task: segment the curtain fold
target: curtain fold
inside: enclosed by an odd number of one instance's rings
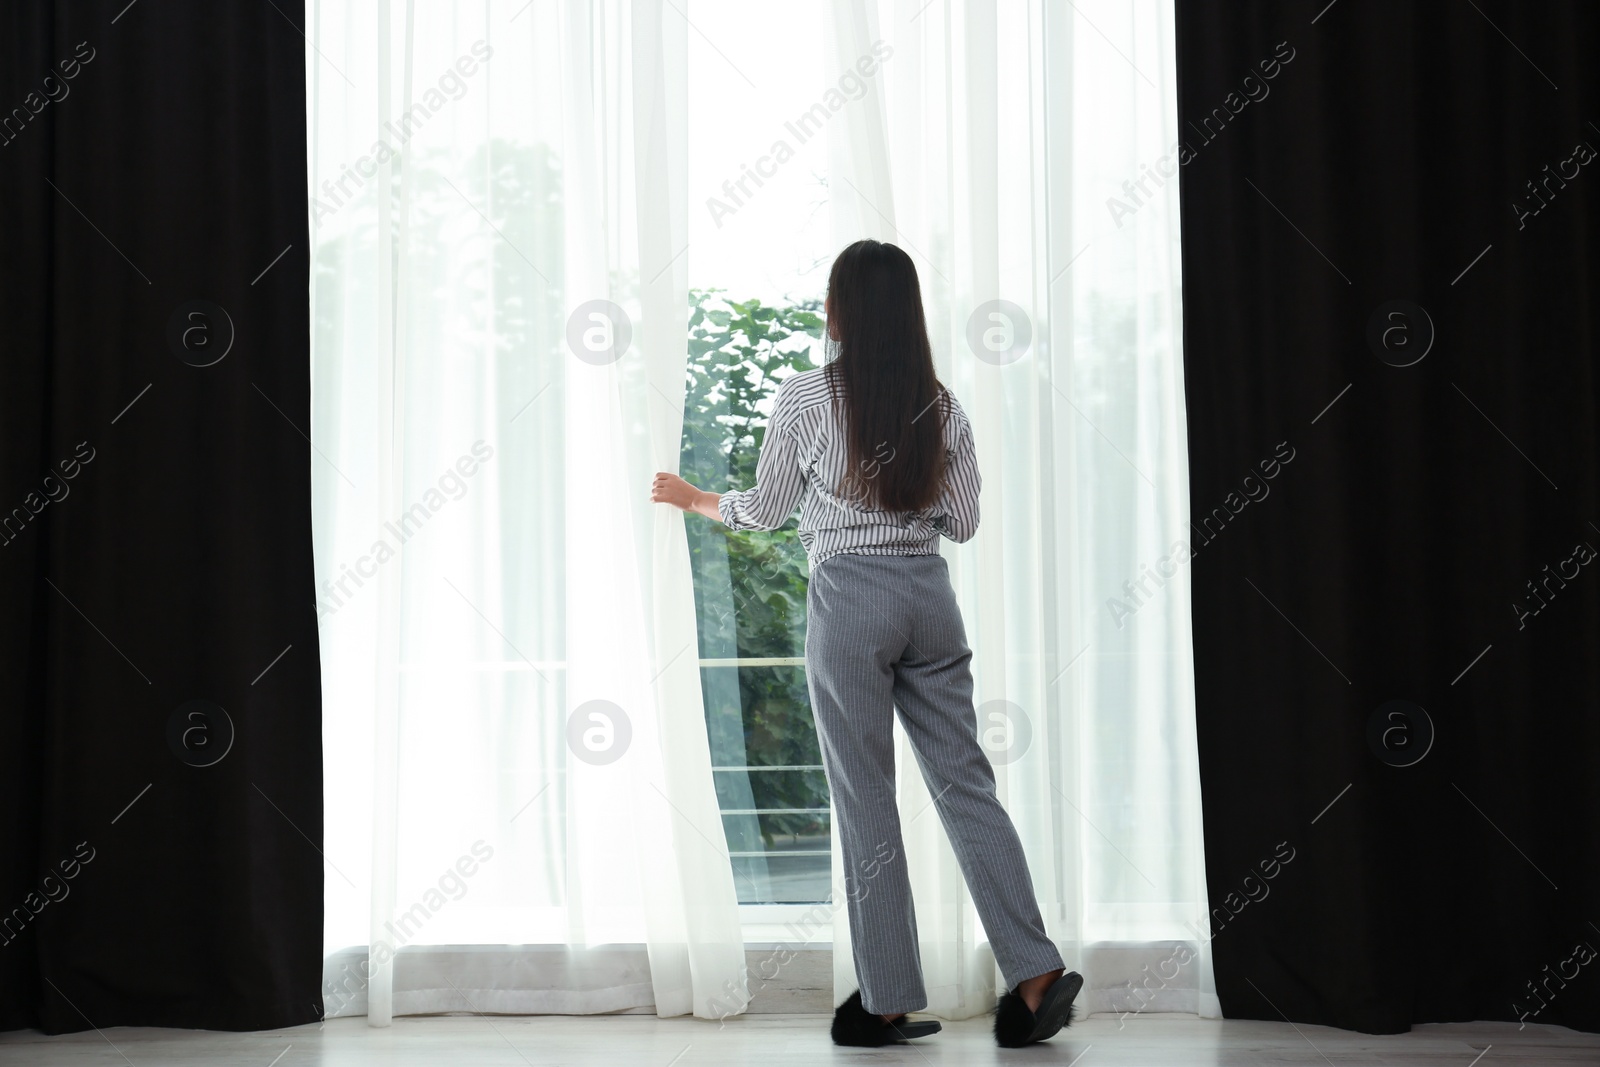
[[[992,4],[957,0],[831,0],[831,66],[840,71],[873,54],[893,56],[835,127],[829,173],[838,243],[870,236],[899,244],[918,262],[940,377],[961,396],[972,418],[985,483],[981,534],[966,546],[945,546],[974,651],[979,733],[996,767],[999,792],[1019,827],[1049,932],[1087,983],[1080,1002],[1089,1012],[1179,1011],[1218,1015],[1208,947],[1186,570],[1172,561],[1172,542],[1186,539],[1188,501],[1181,361],[1177,188],[1148,174],[1177,138],[1171,3]],[[990,1010],[998,982],[994,960],[911,750],[897,724],[901,813],[931,1012],[954,1019]],[[834,912],[835,1001],[856,986],[846,913]],[[1141,206],[1131,222],[1110,208],[1127,180]],[[835,892],[846,877],[835,859]]]
[[[339,468],[315,483],[319,614],[325,645],[328,834],[327,1011],[386,1024],[394,1014],[446,1011],[585,1012],[640,1008],[713,1017],[745,1003],[743,936],[710,773],[683,516],[647,501],[651,473],[678,466],[686,367],[685,20],[664,0],[563,0],[555,5],[469,4],[319,8],[309,44],[313,74],[312,141],[314,442]]]

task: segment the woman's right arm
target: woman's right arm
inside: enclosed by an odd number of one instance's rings
[[[955,446],[948,451],[944,488],[931,516],[933,525],[946,537],[955,543],[964,543],[974,536],[979,523],[979,497],[982,481],[977,465],[974,442],[969,421],[952,393],[950,417]]]

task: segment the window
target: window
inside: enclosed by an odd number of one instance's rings
[[[713,0],[690,3],[690,106],[689,381],[685,409],[682,474],[696,485],[718,492],[751,487],[773,393],[784,376],[813,367],[821,330],[821,297],[834,245],[827,200],[826,137],[799,138],[788,125],[823,93],[824,26],[817,10]],[[697,609],[702,680],[715,783],[739,900],[750,905],[826,902],[829,898],[831,834],[827,787],[811,713],[803,660],[807,563],[793,524],[773,532],[734,532],[711,522],[690,520],[688,532]]]
[[[688,526],[699,630],[702,679],[716,788],[741,903],[815,902],[828,900],[830,833],[827,789],[812,718],[803,663],[807,562],[793,524],[775,531],[733,531],[712,522],[693,522]],[[716,292],[695,291],[690,323],[689,385],[685,409],[683,472],[690,481],[714,491],[751,486],[772,390],[783,377],[810,366],[811,334],[820,331],[822,320],[814,300],[773,307],[758,298],[735,302]]]

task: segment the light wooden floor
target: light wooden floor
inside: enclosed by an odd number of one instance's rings
[[[76,1065],[263,1067],[414,1067],[526,1067],[548,1064],[660,1067],[744,1065],[809,1067],[828,1063],[921,1065],[1076,1064],[1080,1067],[1191,1067],[1207,1065],[1336,1067],[1426,1065],[1430,1067],[1497,1067],[1600,1063],[1600,1037],[1550,1026],[1485,1023],[1422,1026],[1405,1035],[1377,1037],[1313,1026],[1149,1015],[1119,1022],[1113,1015],[1081,1020],[1052,1042],[1020,1050],[998,1050],[983,1018],[950,1024],[936,1036],[886,1050],[838,1049],[827,1039],[827,1016],[751,1015],[719,1023],[641,1015],[611,1016],[449,1016],[401,1018],[389,1029],[371,1029],[362,1018],[340,1019],[316,1026],[243,1034],[124,1027],[51,1038],[29,1030],[0,1035],[0,1064],[33,1067]]]

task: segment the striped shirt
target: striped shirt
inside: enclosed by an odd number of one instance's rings
[[[823,367],[790,376],[780,384],[757,466],[757,484],[752,489],[721,493],[718,509],[722,521],[733,530],[774,530],[786,522],[800,502],[799,537],[813,569],[835,554],[898,555],[937,554],[940,534],[958,543],[972,538],[979,522],[979,492],[981,485],[970,423],[953,394],[949,394],[950,414],[945,423],[946,477],[940,496],[933,506],[914,512],[883,511],[840,496],[835,491],[846,468],[848,446],[842,413],[832,402]]]

